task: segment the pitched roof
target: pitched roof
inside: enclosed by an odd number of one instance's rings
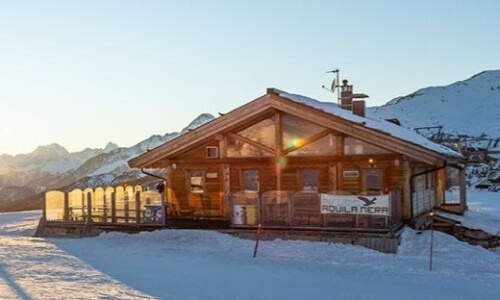
[[[267,94],[233,110],[197,128],[163,144],[129,161],[130,167],[151,167],[163,159],[168,159],[205,142],[220,133],[227,132],[236,127],[240,124],[257,116],[263,115],[271,109],[279,110],[306,119],[366,141],[424,162],[437,163],[446,160],[462,162],[464,158],[461,154],[449,148],[433,142],[410,130],[384,120],[368,117],[360,117],[347,110],[341,109],[338,104],[330,102],[323,102],[300,95],[292,94],[275,89],[268,89]]]
[[[354,114],[350,111],[340,108],[336,103],[323,102],[300,95],[285,93],[287,92],[277,92],[280,96],[291,100],[323,111],[333,115],[368,128],[374,129],[414,144],[419,145],[437,153],[443,154],[448,157],[453,157],[459,159],[463,159],[463,156],[459,153],[443,145],[435,143],[413,131],[382,119],[370,117],[361,117]]]

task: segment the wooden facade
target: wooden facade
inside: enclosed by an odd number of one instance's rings
[[[387,230],[404,223],[410,223],[438,206],[446,206],[445,192],[450,168],[455,168],[461,197],[456,209],[462,213],[465,208],[465,187],[462,156],[452,150],[436,145],[413,132],[386,121],[376,121],[359,116],[332,103],[325,103],[269,88],[265,95],[246,104],[129,161],[131,168],[166,168],[166,197],[169,209],[169,218],[209,218],[229,220],[234,227],[261,225],[270,228],[309,228],[339,230],[364,230],[368,231]]]

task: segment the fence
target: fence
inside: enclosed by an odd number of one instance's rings
[[[264,193],[250,192],[236,192],[231,195],[229,217],[231,224],[235,226],[254,226],[261,224],[266,227],[311,228],[341,229],[345,230],[360,229],[390,229],[393,225],[401,223],[401,192],[397,190],[391,192],[387,195],[368,195],[364,194],[354,195],[337,191],[329,193],[278,191],[269,191]],[[56,190],[46,192],[43,213],[44,219],[49,222],[85,222],[119,224],[167,224],[168,209],[162,194],[156,191],[145,190],[140,186],[115,187],[76,189],[66,193]]]
[[[73,222],[80,222],[89,221],[101,223],[124,223],[147,224],[165,224],[167,215],[167,208],[162,194],[156,191],[145,190],[140,186],[120,186],[116,187],[99,187],[95,189],[89,188],[83,190],[79,189],[75,189],[67,193],[56,190],[49,191],[45,193],[43,216],[46,221]]]
[[[261,224],[267,227],[284,227],[297,228],[301,227],[310,228],[314,227],[342,229],[388,229],[401,222],[401,191],[395,190],[386,195],[374,195],[343,193],[338,191],[324,194],[313,192],[269,191],[261,194],[256,192],[237,192],[231,195],[231,224],[236,225],[252,225]]]

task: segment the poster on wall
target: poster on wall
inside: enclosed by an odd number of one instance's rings
[[[373,215],[386,216],[390,215],[389,204],[389,195],[341,195],[321,194],[321,204],[320,208],[322,214],[352,214]]]

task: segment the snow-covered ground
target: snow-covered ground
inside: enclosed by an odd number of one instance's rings
[[[385,254],[358,246],[301,241],[260,241],[257,258],[252,257],[255,241],[241,239],[211,231],[189,230],[167,230],[136,234],[109,233],[93,238],[32,238],[41,211],[29,212],[0,214],[0,299],[385,299],[500,299],[500,250],[489,251],[477,246],[471,246],[443,233],[434,232],[433,256],[433,270],[429,271],[431,231],[419,232],[409,229],[404,230],[402,243],[397,254]],[[500,193],[468,191],[469,209],[462,219],[464,223],[481,228],[485,226],[490,231],[500,232]]]

